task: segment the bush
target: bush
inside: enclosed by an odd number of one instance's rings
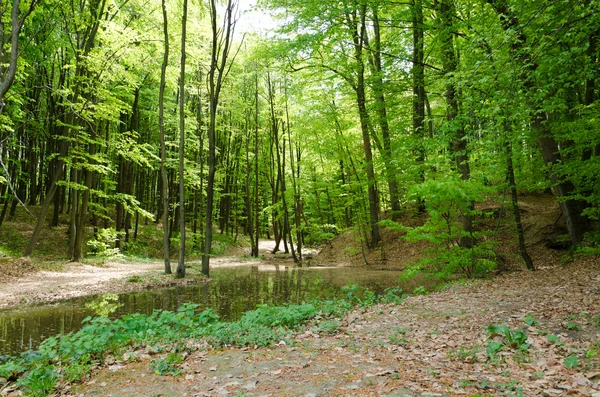
[[[319,246],[328,243],[340,233],[339,229],[336,225],[332,224],[324,224],[320,226],[316,226],[304,227],[302,231],[306,245],[311,246]]]
[[[91,253],[97,256],[107,258],[112,258],[120,256],[120,252],[119,248],[115,248],[114,246],[119,234],[115,229],[111,228],[100,228],[96,234],[94,239],[87,241],[87,245],[90,247]]]
[[[403,226],[390,220],[382,221],[381,225],[397,230],[402,230],[406,232],[405,238],[409,241],[427,241],[433,247],[424,251],[429,255],[419,262],[408,267],[406,274],[410,277],[421,271],[428,271],[441,280],[448,280],[457,274],[465,277],[472,278],[484,275],[495,268],[494,243],[481,231],[466,232],[463,227],[461,221],[463,215],[477,216],[483,214],[472,209],[469,203],[482,200],[487,189],[471,181],[452,180],[448,181],[429,181],[415,187],[409,192],[415,197],[423,201],[430,216],[423,226],[413,228]],[[460,241],[466,238],[475,242],[471,248],[461,246]]]

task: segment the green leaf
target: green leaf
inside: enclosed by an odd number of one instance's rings
[[[577,356],[575,355],[571,355],[564,360],[563,364],[564,364],[566,368],[572,369],[578,367],[579,365],[579,360]]]

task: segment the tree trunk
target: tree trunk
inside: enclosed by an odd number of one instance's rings
[[[93,172],[89,169],[85,171],[85,186],[86,188],[83,194],[81,206],[79,213],[75,236],[75,241],[73,253],[73,262],[81,262],[83,258],[83,245],[85,234],[87,221],[90,196],[90,191],[92,187],[93,177]],[[95,145],[91,143],[89,151],[91,158],[95,153]]]
[[[363,50],[365,42],[366,32],[366,5],[363,4],[360,11],[360,24],[355,11],[352,15],[347,15],[347,22],[352,31],[357,78],[355,89],[358,108],[363,141],[363,149],[365,157],[365,165],[367,177],[368,196],[369,202],[370,234],[370,240],[369,247],[374,248],[381,240],[378,222],[379,222],[379,213],[378,196],[376,190],[376,186],[370,137],[369,130],[369,125],[370,121],[366,106],[365,81],[365,69],[363,59]]]
[[[208,161],[209,169],[207,183],[207,199],[205,233],[205,244],[202,259],[202,273],[208,276],[212,243],[214,202],[214,186],[216,166],[215,160],[216,146],[215,142],[217,109],[219,102],[219,98],[223,81],[229,70],[227,65],[235,22],[233,13],[237,6],[237,1],[233,0],[228,0],[222,29],[217,29],[217,9],[215,0],[210,0],[210,10],[212,34],[211,61],[209,71],[209,111],[210,121],[208,130],[209,146],[209,156]]]
[[[525,263],[528,270],[536,270],[533,261],[527,251],[525,243],[524,232],[521,220],[519,204],[518,203],[518,195],[514,172],[512,156],[513,156],[512,146],[509,139],[507,139],[506,144],[507,173],[507,177],[510,191],[511,191],[511,197],[513,213],[515,221],[515,226],[517,231],[519,252]],[[508,129],[505,121],[505,131]]]
[[[424,128],[425,120],[425,104],[426,100],[425,87],[424,50],[423,7],[422,0],[412,0],[411,10],[412,14],[413,34],[413,64],[412,68],[413,88],[413,133],[416,139],[416,160],[418,168],[419,180],[422,184],[425,180],[425,172],[424,168],[425,154],[424,144],[425,134]],[[419,212],[424,212],[424,205],[420,201],[419,206]]]
[[[171,274],[170,257],[169,224],[169,207],[168,186],[169,184],[166,167],[167,156],[165,140],[164,101],[164,94],[166,82],[166,70],[168,63],[169,51],[168,24],[165,0],[162,0],[163,25],[164,41],[164,51],[163,60],[161,68],[161,76],[159,90],[159,114],[160,144],[161,160],[160,164],[161,186],[162,212],[163,238],[163,255],[165,274]]]
[[[180,201],[179,205],[180,209],[179,216],[180,214],[180,245],[178,265],[176,273],[178,278],[185,278],[185,254],[186,234],[185,225],[186,227],[185,216],[185,180],[184,171],[185,149],[185,67],[186,55],[185,51],[186,37],[187,7],[187,0],[183,0],[182,30],[181,61],[179,96],[180,137],[179,148],[179,195]]]
[[[396,179],[397,171],[391,143],[390,130],[388,121],[387,106],[384,91],[385,83],[383,77],[385,74],[383,70],[381,56],[381,40],[380,23],[378,13],[378,6],[374,5],[372,10],[373,14],[374,50],[370,59],[373,78],[374,80],[372,87],[374,94],[379,125],[381,130],[383,143],[383,159],[385,164],[391,207],[394,216],[397,216],[400,211],[399,196],[398,188]],[[365,40],[368,35],[365,34]]]
[[[255,161],[254,165],[255,181],[254,191],[255,209],[255,231],[254,244],[252,244],[252,256],[257,257],[259,256],[259,246],[260,224],[260,214],[259,207],[260,209],[259,192],[259,109],[258,98],[259,100],[258,91],[258,69],[255,76],[255,131],[254,129],[255,137]]]
[[[464,127],[461,121],[457,119],[459,112],[459,103],[458,94],[454,84],[451,80],[446,86],[445,98],[446,96],[447,113],[446,118],[451,127],[455,132],[452,138],[452,149],[458,171],[462,180],[466,181],[470,179],[470,169],[466,135]],[[453,36],[453,19],[455,15],[452,0],[441,0],[439,6],[439,10],[441,29],[442,41],[443,70],[445,75],[454,74],[458,68],[458,60],[454,49]],[[473,233],[472,215],[470,213],[464,213],[460,215],[464,233],[461,235],[460,242],[461,247],[472,248],[474,244]],[[474,204],[471,200],[469,204],[469,212],[474,209]]]

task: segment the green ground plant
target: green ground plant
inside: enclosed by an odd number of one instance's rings
[[[488,325],[488,341],[486,351],[487,356],[491,359],[495,359],[500,351],[508,348],[516,351],[520,353],[526,353],[531,346],[526,342],[528,338],[527,334],[522,330],[518,329],[512,330],[506,325]]]
[[[150,363],[150,365],[154,373],[160,375],[168,375],[175,376],[179,375],[181,371],[179,365],[183,361],[183,357],[181,355],[171,352],[166,357],[152,360]]]
[[[447,355],[451,360],[455,360],[467,362],[478,362],[477,354],[481,351],[481,347],[477,345],[470,345],[466,346],[461,346],[460,348],[454,349],[449,350]]]

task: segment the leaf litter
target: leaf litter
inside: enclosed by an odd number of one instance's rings
[[[66,396],[395,396],[405,397],[448,396],[567,396],[600,397],[600,263],[596,258],[580,259],[569,265],[532,272],[520,272],[503,275],[492,281],[477,281],[464,285],[453,285],[443,292],[407,298],[401,305],[377,305],[368,309],[358,308],[346,316],[335,334],[320,334],[309,326],[295,337],[295,343],[259,349],[243,348],[206,349],[192,353],[186,358],[179,376],[161,376],[153,373],[146,358],[136,362],[101,369],[93,375],[92,381],[63,390],[60,394]],[[509,344],[502,334],[492,336],[503,347],[491,357],[486,351],[490,339],[488,325],[506,325],[509,336],[517,335],[516,330],[524,331],[527,340]]]

